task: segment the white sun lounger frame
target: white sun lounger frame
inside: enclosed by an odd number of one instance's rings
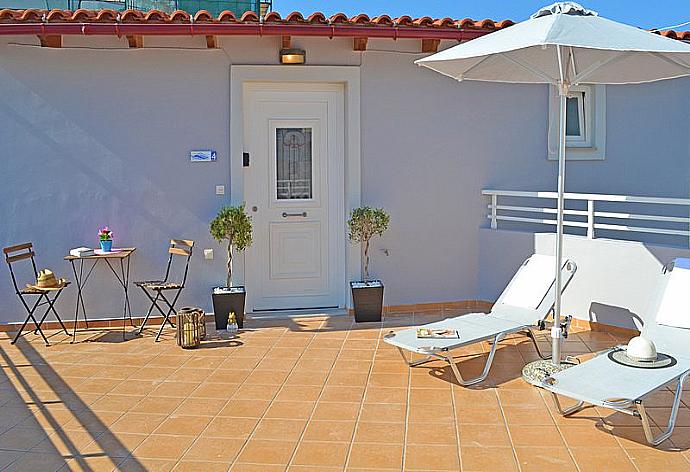
[[[531,329],[541,326],[555,304],[555,275],[550,281],[542,279],[543,289],[538,296],[540,300],[536,309],[510,305],[505,303],[511,289],[530,281],[523,279],[530,273],[525,269],[531,261],[539,261],[544,267],[555,267],[555,257],[535,254],[525,261],[494,305],[490,313],[472,313],[424,325],[419,327],[435,329],[456,329],[460,335],[460,339],[417,339],[417,327],[391,332],[384,336],[384,342],[397,347],[405,362],[412,368],[434,360],[442,360],[448,363],[458,383],[463,386],[470,386],[484,381],[488,376],[498,344],[505,336],[515,333],[523,333],[531,339],[540,357],[546,358],[541,352]],[[490,339],[491,348],[482,372],[477,378],[464,380],[450,352],[461,347],[478,343]],[[567,286],[577,269],[574,262],[565,260],[562,267],[563,291]],[[408,359],[405,354],[406,350],[426,356],[419,360]]]
[[[545,379],[542,386],[553,394],[554,401],[560,413],[564,416],[569,416],[583,409],[586,404],[596,405],[636,417],[640,420],[648,443],[653,446],[657,446],[672,435],[678,414],[684,384],[690,376],[690,329],[678,328],[661,325],[654,321],[648,321],[642,329],[642,334],[655,342],[658,351],[675,357],[676,365],[658,369],[643,369],[621,365],[609,359],[608,354],[611,349],[600,352],[592,359]],[[655,437],[646,409],[644,397],[675,383],[676,387],[670,415],[665,429]],[[690,271],[690,259],[677,259],[664,269],[663,279],[658,288],[652,304],[653,308],[651,312],[656,317],[672,277],[680,271]],[[577,403],[564,409],[558,395],[576,399]],[[687,310],[690,305],[690,292],[680,302],[685,306],[678,308]]]

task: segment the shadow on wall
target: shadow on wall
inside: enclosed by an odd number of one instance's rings
[[[227,86],[227,67],[215,64],[210,56],[185,56],[194,59],[195,68],[188,68],[189,60],[166,54],[147,57],[114,52],[102,59],[103,52],[64,51],[60,53],[4,47],[0,75],[4,93],[0,101],[0,137],[5,155],[13,157],[3,162],[4,184],[0,194],[3,198],[0,219],[13,222],[0,229],[0,247],[32,240],[40,250],[41,259],[60,275],[69,270],[61,259],[71,247],[96,244],[97,227],[107,224],[114,228],[116,247],[136,246],[140,249],[132,260],[132,280],[151,277],[165,261],[162,250],[172,236],[196,240],[201,246],[214,247],[206,228],[222,199],[206,197],[195,183],[218,183],[229,167],[226,160],[210,166],[193,165],[186,157],[186,150],[200,142],[228,155],[222,139],[228,102],[213,92]],[[188,286],[189,303],[210,305],[208,290],[222,273],[222,259],[211,262],[195,258],[190,269],[194,275]],[[100,293],[87,301],[87,310],[99,317],[108,317],[118,312],[111,307],[121,306],[121,292],[111,289],[113,280],[105,273],[93,278],[90,294]],[[10,297],[0,297],[0,321],[20,321],[19,305]],[[125,77],[126,64],[141,72],[139,83],[156,84],[156,89],[132,87]],[[58,311],[74,311],[74,290],[58,302]],[[147,308],[145,297],[133,292],[133,309],[137,312]],[[203,86],[189,88],[188,83],[196,82],[196,66],[210,72],[204,76]],[[0,278],[0,294],[11,294],[8,277]],[[37,63],[52,71],[50,77],[33,72]],[[180,119],[170,110],[186,110],[185,119]],[[199,124],[192,130],[187,129],[190,121]],[[136,116],[142,121],[131,120],[127,117]]]
[[[617,325],[626,328],[640,330],[644,323],[643,319],[640,316],[626,308],[603,303],[591,302],[589,310],[589,321],[610,325]]]

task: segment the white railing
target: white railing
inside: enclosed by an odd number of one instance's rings
[[[564,227],[582,228],[588,238],[595,238],[598,230],[607,231],[607,238],[613,232],[643,233],[679,237],[685,237],[685,244],[690,244],[690,199],[617,195],[574,193],[565,193]],[[483,190],[482,194],[490,198],[488,218],[492,229],[498,229],[499,221],[541,225],[556,225],[556,205],[557,193],[551,192],[490,190]],[[600,207],[610,207],[606,212]],[[631,211],[624,211],[626,206]]]

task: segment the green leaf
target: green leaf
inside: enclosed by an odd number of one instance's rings
[[[362,243],[364,246],[364,272],[365,280],[369,280],[369,242],[373,236],[380,236],[388,229],[390,222],[390,216],[384,209],[365,206],[353,209],[347,222],[348,228],[348,236],[351,242],[356,243]]]
[[[225,206],[220,209],[217,215],[210,224],[210,234],[219,242],[228,241],[228,274],[227,281],[229,287],[231,283],[232,267],[232,248],[238,251],[243,251],[252,244],[252,223],[251,218],[245,211],[245,204],[233,206]]]
[[[381,236],[388,228],[390,223],[390,216],[383,208],[375,208],[364,206],[353,210],[347,223],[349,231],[348,236],[350,240],[355,243],[364,243],[368,241],[375,235]]]

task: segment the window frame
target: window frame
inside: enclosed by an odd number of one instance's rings
[[[583,133],[579,136],[566,136],[566,160],[605,160],[606,138],[606,85],[573,85],[569,91],[577,97],[585,97],[579,99],[580,130]],[[547,160],[558,160],[559,104],[559,95],[556,87],[550,85],[549,93],[548,153]]]

